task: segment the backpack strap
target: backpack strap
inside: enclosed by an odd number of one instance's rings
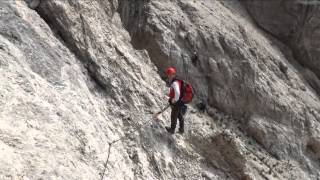
[[[181,100],[184,95],[184,81],[180,79],[176,78],[174,78],[171,82],[171,86],[175,81],[179,81],[180,83],[180,93],[179,102]]]
[[[180,80],[181,84],[180,93],[179,101],[180,100],[184,97],[185,89],[184,83],[186,83],[182,80]]]

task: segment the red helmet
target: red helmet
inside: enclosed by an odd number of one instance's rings
[[[170,76],[168,75],[172,75],[176,74],[176,69],[174,67],[170,67],[166,69],[166,75]]]

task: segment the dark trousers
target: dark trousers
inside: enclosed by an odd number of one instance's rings
[[[175,130],[177,122],[177,119],[179,119],[179,131],[184,131],[184,120],[183,116],[182,107],[185,105],[182,102],[178,101],[177,103],[171,106],[172,111],[171,112],[171,129],[174,130]]]

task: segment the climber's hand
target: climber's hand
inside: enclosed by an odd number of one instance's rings
[[[160,111],[158,112],[157,112],[153,114],[153,118],[157,118],[162,112]]]
[[[169,101],[168,101],[170,105],[171,106],[175,105],[175,102],[173,102],[173,99],[169,99]]]

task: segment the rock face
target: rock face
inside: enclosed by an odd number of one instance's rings
[[[147,49],[153,62],[161,69],[170,64],[180,67],[181,76],[187,75],[184,70],[188,68],[188,74],[191,82],[196,85],[198,96],[209,104],[231,114],[243,117],[249,133],[272,154],[281,159],[288,157],[294,157],[303,161],[307,148],[306,143],[310,137],[309,133],[318,134],[306,124],[312,123],[319,124],[318,117],[315,112],[319,112],[319,96],[315,93],[315,89],[309,87],[301,76],[304,72],[301,66],[297,65],[286,58],[290,52],[281,50],[283,45],[276,40],[270,39],[253,24],[250,17],[239,2],[235,1],[165,1],[161,3],[157,1],[134,3],[130,1],[122,1],[120,12],[123,22],[133,38],[132,42],[136,48]],[[193,63],[194,51],[198,54],[197,61]],[[312,166],[307,159],[305,167]]]
[[[150,90],[150,87],[165,87],[153,69],[154,68],[145,52],[134,51],[128,43],[124,40],[117,43],[115,39],[130,39],[124,31],[115,31],[117,23],[114,23],[114,28],[109,26],[109,22],[105,21],[108,16],[102,12],[101,22],[86,22],[84,17],[82,22],[79,15],[67,1],[52,1],[52,5],[60,6],[54,11],[69,23],[67,27],[70,32],[66,41],[50,28],[42,18],[22,1],[3,1],[1,7],[0,33],[1,43],[1,119],[1,158],[0,179],[100,179],[108,154],[109,143],[127,134],[136,137],[128,131],[135,126],[126,127],[131,123],[124,120],[131,119],[137,123],[141,124],[147,121],[149,107],[160,103],[160,88]],[[130,145],[124,146],[119,142],[110,150],[112,154],[109,158],[107,177],[114,179],[134,179],[133,163],[129,156],[129,150],[135,150]],[[84,28],[90,27],[98,32],[90,32],[90,37],[82,33]],[[91,15],[100,14],[94,9],[87,9]],[[146,177],[153,177],[151,173],[145,170]],[[98,26],[103,20],[105,24],[103,28]],[[90,47],[91,41],[94,48]]]
[[[259,7],[276,7],[276,2],[268,3],[248,1],[242,3],[236,0],[224,1],[147,0],[67,1],[10,0],[1,2],[0,15],[0,123],[0,179],[286,179],[320,179],[320,105],[318,79],[319,75],[316,57],[318,45],[304,32],[300,40],[297,35],[302,27],[286,16],[277,19],[266,12],[257,13]],[[163,70],[170,65],[177,66],[179,76],[191,82],[195,86],[196,98],[190,106],[186,121],[186,134],[169,136],[163,127],[169,123],[170,111],[166,112],[155,121],[151,115],[166,104],[166,88],[163,79]],[[304,60],[298,57],[307,51],[311,59]],[[204,114],[196,108],[199,103],[206,108]],[[288,33],[288,26],[296,27],[294,35]],[[274,8],[275,13],[281,14],[282,10]],[[276,29],[270,26],[282,22]],[[306,7],[297,7],[300,12]],[[291,7],[291,3],[286,3],[286,7]],[[284,43],[283,38],[291,43]]]
[[[252,16],[260,27],[280,40],[291,48],[294,58],[304,67],[311,70],[318,78],[314,77],[308,72],[303,73],[305,77],[313,88],[320,94],[320,62],[318,58],[320,54],[319,48],[320,32],[320,4],[316,1],[311,1],[299,0],[289,1],[285,0],[268,2],[251,0],[248,0],[244,3]]]

